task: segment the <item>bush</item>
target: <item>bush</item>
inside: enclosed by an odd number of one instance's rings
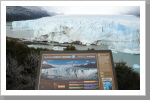
[[[9,90],[33,90],[35,89],[35,85],[36,79],[37,71],[39,60],[40,51],[49,51],[49,49],[44,49],[40,48],[34,49],[36,48],[29,48],[28,46],[18,42],[17,41],[16,39],[6,39],[6,89]]]
[[[75,46],[71,45],[68,45],[65,49],[64,47],[64,51],[71,50],[76,50]]]
[[[11,57],[15,57],[15,58],[18,62],[18,64],[22,64],[26,59],[29,52],[30,54],[30,48],[25,45],[24,45],[21,43],[15,42],[17,41],[12,41],[6,40],[6,55],[10,55]]]
[[[116,73],[117,81],[118,85],[118,89],[121,90],[140,90],[140,77],[139,73],[135,72],[133,69],[133,68],[127,66],[126,63],[127,62],[120,61],[119,63],[115,63],[116,65],[115,69]]]
[[[10,55],[11,57],[15,57],[15,58],[18,62],[19,65],[24,64],[22,63],[26,62],[27,58],[27,55],[31,53],[35,54],[40,55],[40,51],[51,51],[48,49],[38,48],[36,49],[32,47],[30,48],[26,45],[18,42],[14,39],[15,40],[6,40],[6,55]]]
[[[88,50],[96,50],[94,48],[90,48],[92,49],[88,48]]]
[[[31,47],[30,50],[31,52],[36,54],[40,55],[40,51],[52,51],[54,50],[50,50],[45,48],[36,48],[36,49],[33,47]]]
[[[38,56],[34,54],[28,54],[27,57],[28,61],[21,65],[18,65],[18,63],[17,59],[10,56],[11,55],[7,56],[6,65],[6,89],[9,90],[34,90],[35,88],[36,77],[37,73],[37,69],[39,60],[39,56]]]

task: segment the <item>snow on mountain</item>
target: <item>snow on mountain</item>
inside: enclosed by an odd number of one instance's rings
[[[36,6],[6,6],[6,21],[11,21],[22,20],[26,20],[39,18],[43,17],[50,16],[50,14],[48,12],[41,8]]]
[[[63,68],[74,67],[74,65],[52,65],[56,68]]]
[[[43,60],[42,64],[46,64],[50,65],[48,62],[44,61]]]
[[[50,68],[54,68],[54,66],[45,61],[43,61],[42,64],[42,68],[45,69]]]
[[[138,17],[133,16],[117,15],[62,15],[64,16],[58,15],[60,16],[47,17],[35,20],[19,21],[15,21],[12,23],[13,29],[18,29],[25,28],[30,30],[34,30],[34,36],[36,40],[43,40],[43,37],[43,36],[47,35],[47,36],[44,40],[51,41],[55,41],[60,43],[78,41],[82,42],[82,44],[90,45],[91,44],[103,45],[107,45],[111,46],[116,49],[120,49],[118,50],[123,51],[125,50],[120,50],[121,48],[125,49],[129,49],[131,50],[135,49],[135,48],[139,50],[140,36],[140,18]],[[125,47],[121,47],[124,46],[125,44]]]
[[[97,63],[93,62],[90,64],[86,63],[80,64],[73,64],[61,65],[57,65],[51,64],[45,61],[42,62],[43,69],[48,68],[71,68],[75,67],[88,68],[96,68],[96,64]]]
[[[74,65],[54,65],[49,63],[45,61],[42,61],[42,67],[43,69],[50,68],[68,68],[76,66]]]
[[[60,81],[60,79],[64,80],[68,80],[75,79],[73,80],[82,79],[96,79],[98,78],[97,69],[95,68],[62,68],[64,69],[60,68],[52,68],[48,69],[42,69],[42,73],[44,73],[47,77],[48,78],[56,80],[59,79]]]

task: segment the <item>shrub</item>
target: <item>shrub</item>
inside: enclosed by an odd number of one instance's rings
[[[96,50],[94,48],[90,48],[92,49],[88,48],[88,50]]]
[[[34,90],[35,88],[35,84],[37,72],[40,51],[44,51],[44,50],[48,51],[50,49],[44,49],[40,48],[34,49],[36,48],[29,48],[28,46],[18,42],[17,41],[16,39],[6,39],[6,89],[9,90]]]
[[[27,57],[28,61],[21,65],[18,65],[18,63],[17,59],[10,56],[11,55],[7,56],[6,65],[6,89],[9,90],[34,90],[35,88],[35,84],[37,72],[37,69],[39,60],[39,56],[38,56],[34,54],[28,54]]]
[[[30,48],[25,45],[21,43],[15,42],[17,41],[12,41],[6,40],[6,55],[10,55],[11,57],[15,57],[15,58],[18,62],[18,64],[22,64],[26,59],[27,58],[27,54],[30,53]]]
[[[34,54],[40,55],[40,51],[51,51],[48,49],[38,48],[36,49],[32,47],[30,48],[26,45],[18,42],[14,39],[15,40],[6,40],[6,55],[10,55],[11,57],[15,57],[15,58],[18,62],[19,65],[24,64],[22,63],[26,62],[27,59],[28,61],[27,56],[27,55],[31,53]]]

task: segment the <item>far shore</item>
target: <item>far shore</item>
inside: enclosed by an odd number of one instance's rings
[[[12,26],[12,21],[8,21],[10,22],[6,22],[6,26]]]
[[[22,43],[28,45],[48,45],[53,44],[53,46],[67,47],[69,45],[73,44],[85,46],[87,45],[73,43],[61,43],[55,42],[41,41],[33,41],[27,40],[23,38],[14,38],[6,36],[6,39],[9,40],[13,40],[19,42],[17,43]]]

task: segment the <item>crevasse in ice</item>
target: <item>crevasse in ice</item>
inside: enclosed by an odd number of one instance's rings
[[[135,51],[139,54],[140,34],[140,18],[135,16],[115,15],[59,15],[57,16],[40,18],[40,19],[21,21],[14,21],[12,24],[13,29],[21,29],[34,30],[34,36],[35,40],[40,40],[55,41],[61,43],[67,42],[78,41],[82,42],[82,44],[87,44],[85,45],[93,44],[102,45],[107,45],[112,46],[109,48],[114,49],[112,48],[118,49],[123,52]],[[124,48],[122,49],[119,48]]]

